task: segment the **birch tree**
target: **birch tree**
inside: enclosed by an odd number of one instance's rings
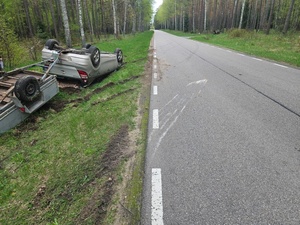
[[[78,7],[78,14],[79,18],[80,32],[82,44],[82,47],[85,46],[86,43],[85,38],[84,27],[82,17],[82,13],[81,0],[79,0],[77,1]]]
[[[113,22],[114,34],[115,38],[118,38],[117,23],[116,8],[115,0],[112,0],[113,17]]]
[[[204,32],[207,32],[207,0],[204,0],[204,22],[203,29],[204,27]]]
[[[245,4],[246,0],[243,0],[241,12],[240,20],[239,25],[239,29],[241,29],[243,21],[244,12]]]
[[[128,0],[124,0],[124,14],[123,29],[123,35],[127,34],[126,33],[127,18],[127,14],[128,4]]]
[[[67,47],[71,48],[69,47],[73,46],[71,44],[71,36],[70,32],[69,23],[67,12],[65,0],[60,0],[61,11],[62,13],[64,27],[65,33],[65,38]]]

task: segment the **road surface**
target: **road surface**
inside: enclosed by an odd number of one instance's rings
[[[186,225],[205,224],[300,224],[300,70],[274,62],[245,55],[240,53],[168,34],[161,31],[155,31],[154,40],[154,48],[153,73],[150,112],[142,210],[142,224],[182,224]]]

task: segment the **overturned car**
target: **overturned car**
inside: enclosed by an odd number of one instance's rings
[[[123,54],[121,49],[117,48],[113,53],[100,51],[97,47],[92,45],[88,44],[82,49],[78,49],[64,48],[60,46],[57,40],[53,39],[48,39],[42,51],[42,60],[49,59],[54,52],[60,52],[58,61],[52,68],[50,72],[51,74],[55,75],[59,78],[63,78],[74,79],[79,80],[83,87],[90,85],[94,80],[102,76],[112,72],[118,69],[122,66],[123,62]]]

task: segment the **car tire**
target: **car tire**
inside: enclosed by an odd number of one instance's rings
[[[98,67],[100,63],[101,54],[99,49],[98,48],[94,46],[90,46],[87,51],[87,53],[90,53],[90,58],[92,63],[94,67]]]
[[[120,66],[123,62],[123,53],[121,49],[117,48],[114,52],[115,53],[117,57],[117,61]]]
[[[93,45],[89,44],[85,44],[84,48],[87,49],[88,49]]]
[[[55,45],[59,45],[58,41],[54,39],[48,39],[45,44],[45,46],[46,48],[47,46],[48,50],[54,50],[55,46]]]
[[[27,102],[31,102],[35,100],[39,97],[40,93],[40,87],[38,82],[36,78],[32,76],[26,76],[17,80],[17,81],[15,84],[14,92],[17,98],[22,101]]]

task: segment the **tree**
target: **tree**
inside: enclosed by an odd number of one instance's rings
[[[79,23],[80,27],[80,32],[82,44],[82,48],[86,43],[85,40],[85,36],[82,17],[82,13],[81,0],[77,0],[78,8]]]
[[[24,52],[20,45],[19,45],[17,37],[14,32],[10,27],[5,19],[3,15],[0,15],[0,54],[3,58],[3,62],[5,59],[5,65],[10,68],[14,67],[19,60],[20,60],[22,52],[24,55]]]
[[[289,26],[290,20],[292,13],[295,1],[296,0],[291,0],[290,6],[289,9],[285,22],[284,27],[282,32],[285,34],[286,34]]]
[[[246,0],[243,0],[242,8],[241,13],[239,25],[239,29],[241,29],[242,26],[244,13],[245,5]]]
[[[66,42],[67,47],[71,47],[72,46],[71,43],[71,36],[70,32],[69,23],[67,12],[65,1],[66,0],[60,0],[61,9],[63,20],[64,28],[65,32],[65,36]]]
[[[269,15],[268,22],[266,30],[266,34],[268,35],[270,31],[271,26],[273,19],[273,15],[275,0],[271,0],[270,11]]]
[[[118,38],[117,22],[116,7],[115,0],[112,0],[113,17],[113,21],[114,33],[115,38]]]

